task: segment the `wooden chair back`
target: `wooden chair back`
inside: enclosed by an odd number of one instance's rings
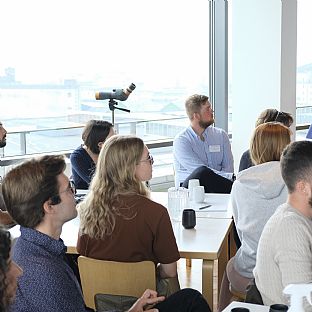
[[[155,264],[151,261],[146,261],[130,263],[99,260],[83,256],[78,256],[78,264],[81,281],[84,300],[87,307],[95,309],[95,303],[94,299],[96,294],[107,294],[140,297],[147,288],[156,290],[156,281]]]

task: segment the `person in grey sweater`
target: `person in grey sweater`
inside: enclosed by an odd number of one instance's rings
[[[244,293],[248,284],[253,278],[253,270],[255,266],[258,242],[264,226],[279,205],[285,202],[287,197],[287,189],[281,175],[279,161],[282,151],[290,142],[290,130],[280,123],[270,122],[258,126],[255,130],[252,138],[250,148],[252,160],[256,165],[239,173],[236,180],[233,185],[231,196],[234,220],[238,235],[241,241],[241,246],[234,257],[228,262],[226,271],[222,279],[219,306],[219,311],[222,311],[230,302],[232,296],[229,290],[230,284],[236,291]]]
[[[288,190],[288,195],[287,202],[279,207],[266,224],[260,239],[257,254],[256,265],[254,271],[255,281],[256,285],[259,290],[265,305],[270,305],[274,303],[281,303],[288,304],[288,300],[283,294],[283,290],[288,284],[312,283],[312,184],[312,141],[299,141],[291,144],[284,150],[281,159],[281,173]],[[312,311],[312,306],[305,307],[305,311]]]

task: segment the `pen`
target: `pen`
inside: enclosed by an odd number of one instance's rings
[[[211,207],[211,204],[204,206],[199,208],[199,210],[205,209]]]

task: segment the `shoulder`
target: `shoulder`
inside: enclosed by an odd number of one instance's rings
[[[127,195],[127,204],[131,206],[146,220],[150,219],[154,222],[157,222],[164,217],[169,217],[167,210],[164,206],[154,201],[147,197],[142,195],[137,194],[135,195],[131,195],[129,198]]]
[[[87,153],[83,147],[81,146],[77,147],[72,153],[71,152],[70,159],[77,157],[79,157],[87,155]]]
[[[216,127],[212,126],[210,126],[205,130],[209,132],[207,133],[218,135],[223,135],[228,136],[228,134],[221,128]]]
[[[214,139],[215,140],[219,140],[221,142],[225,142],[223,143],[229,142],[229,138],[228,135],[223,129],[211,126],[209,126],[205,131],[207,136]]]
[[[308,241],[312,241],[312,221],[308,219],[302,215],[293,208],[286,203],[279,206],[275,213],[269,220],[267,224],[267,228],[273,229],[277,236],[276,236],[278,241],[287,241],[287,245],[298,240],[302,243],[307,242],[303,237],[307,238],[308,236]]]
[[[185,139],[189,139],[190,137],[190,127],[188,127],[178,133],[174,138],[174,142],[175,142]]]
[[[137,194],[133,196],[133,200],[135,200],[142,208],[147,209],[156,209],[160,211],[166,211],[167,209],[162,205],[156,202],[145,196]]]
[[[250,159],[250,150],[249,149],[247,150],[242,154],[241,159]]]

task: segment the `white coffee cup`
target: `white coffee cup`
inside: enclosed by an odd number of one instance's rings
[[[193,197],[193,189],[198,186],[200,186],[199,180],[197,179],[190,179],[188,185],[189,194],[189,198],[191,201],[194,200]]]
[[[199,203],[200,203],[204,202],[205,197],[205,193],[204,186],[197,186],[195,187],[194,187],[192,192],[193,196],[193,201]]]

